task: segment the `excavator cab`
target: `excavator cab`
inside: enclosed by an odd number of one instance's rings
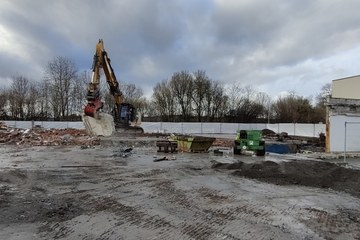
[[[120,110],[119,122],[125,125],[130,125],[130,121],[133,121],[134,119],[134,107],[130,104],[126,103],[122,103],[120,106],[121,109]]]
[[[118,111],[113,111],[113,113],[117,113],[120,115],[118,116],[113,116],[115,120],[115,128],[116,132],[121,132],[121,133],[125,132],[136,133],[143,133],[143,129],[137,125],[141,124],[140,123],[140,120],[136,113],[136,109],[135,108],[132,104],[126,103],[121,103],[119,107]]]

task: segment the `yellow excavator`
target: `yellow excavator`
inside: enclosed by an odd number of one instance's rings
[[[91,81],[88,86],[87,93],[87,104],[84,108],[84,113],[82,116],[83,123],[88,134],[94,136],[110,136],[117,132],[124,133],[142,133],[145,131],[139,126],[141,122],[140,117],[136,115],[136,110],[132,104],[123,102],[123,95],[121,91],[113,69],[110,63],[110,59],[107,54],[104,48],[104,44],[102,39],[100,39],[96,46],[96,49],[93,61]],[[105,75],[108,84],[110,93],[113,97],[114,103],[112,114],[102,112],[104,103],[101,101],[99,83],[100,85],[100,73],[102,70]]]

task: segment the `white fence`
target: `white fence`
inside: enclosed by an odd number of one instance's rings
[[[151,133],[154,132],[168,133],[189,134],[235,134],[237,130],[256,130],[269,129],[277,133],[286,132],[290,135],[304,136],[309,137],[318,137],[320,133],[325,133],[325,124],[301,124],[283,123],[273,124],[231,123],[209,123],[187,122],[181,122],[177,123],[171,122],[143,122],[141,125],[145,132]],[[67,128],[84,129],[84,126],[82,122],[63,122],[41,121],[3,121],[7,126],[17,128],[28,129],[38,125],[44,128],[49,128],[62,129]]]

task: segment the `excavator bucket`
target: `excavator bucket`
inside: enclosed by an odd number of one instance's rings
[[[104,113],[98,113],[96,118],[88,116],[87,117],[84,113],[82,116],[82,120],[85,127],[87,133],[91,136],[102,136],[106,137],[107,136],[111,136],[115,131],[115,127],[113,117],[112,115]]]

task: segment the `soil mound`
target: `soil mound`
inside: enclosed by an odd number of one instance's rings
[[[330,188],[337,191],[342,191],[357,197],[360,197],[360,171],[358,170],[345,168],[336,164],[327,162],[307,160],[297,160],[295,161],[283,162],[279,163],[268,161],[253,163],[245,163],[241,162],[228,164],[224,163],[220,164],[213,164],[212,168],[223,169],[237,169],[232,174],[237,176],[241,176],[279,185],[301,185],[322,188]]]

